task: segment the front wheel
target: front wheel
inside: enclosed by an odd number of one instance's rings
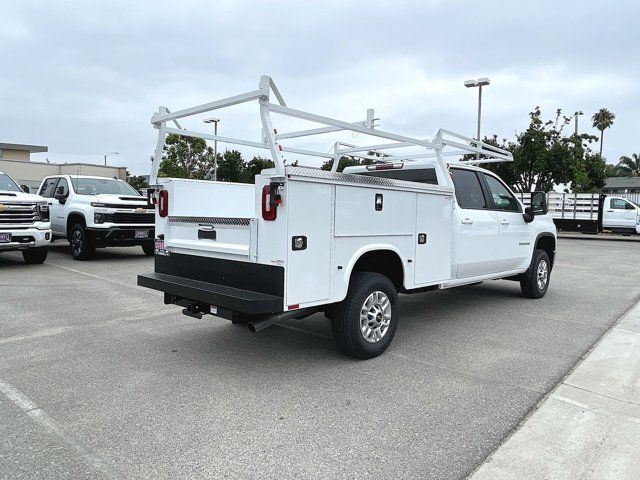
[[[549,284],[551,269],[551,263],[548,255],[543,249],[535,249],[530,270],[520,282],[522,293],[524,297],[536,299],[542,298],[546,293]]]
[[[22,251],[24,261],[28,264],[42,264],[46,260],[48,252],[48,247],[39,247],[37,248],[32,248]]]
[[[95,248],[91,242],[83,225],[79,223],[73,226],[70,237],[70,242],[72,255],[75,260],[88,260],[95,254]]]
[[[360,359],[369,359],[380,355],[388,348],[396,332],[398,320],[398,296],[395,286],[386,276],[371,272],[360,272],[353,275],[346,298],[335,309],[331,317],[331,323],[333,336],[339,348],[347,355]]]
[[[142,249],[145,255],[148,256],[154,256],[155,252],[155,245],[152,243],[148,244],[144,244],[142,245]]]

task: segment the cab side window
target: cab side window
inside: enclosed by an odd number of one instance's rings
[[[455,188],[455,192],[458,205],[464,209],[486,209],[487,205],[485,199],[479,179],[474,171],[459,169],[451,169],[451,174]]]
[[[507,188],[504,184],[491,175],[483,174],[486,181],[489,192],[492,198],[495,210],[505,211],[520,212],[521,210],[520,204],[511,192]]]
[[[58,178],[47,178],[44,182],[39,192],[39,195],[48,198],[52,198],[54,195],[55,187],[58,181]]]
[[[66,197],[69,193],[69,188],[67,180],[64,178],[60,178],[59,182],[58,182],[55,190],[55,194],[61,195]]]
[[[633,209],[633,208],[629,203],[622,199],[614,198],[613,197],[610,201],[610,208],[616,210]]]

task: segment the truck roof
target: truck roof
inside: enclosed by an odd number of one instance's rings
[[[62,174],[58,175],[50,175],[45,177],[45,179],[48,178],[62,177],[79,178],[100,179],[102,179],[124,181],[124,180],[111,177],[83,175],[65,174]]]

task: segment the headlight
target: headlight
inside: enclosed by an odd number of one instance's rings
[[[48,222],[50,219],[50,214],[48,204],[45,202],[41,202],[37,204],[37,208],[38,214],[41,220],[41,221]]]
[[[105,222],[106,214],[104,213],[94,213],[94,223],[96,224],[100,224]]]
[[[92,202],[89,204],[93,207],[102,207],[106,208],[109,206],[105,203],[96,202]]]

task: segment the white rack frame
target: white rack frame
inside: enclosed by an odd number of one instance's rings
[[[151,123],[158,131],[158,136],[149,183],[157,186],[157,177],[167,134],[174,134],[269,150],[275,165],[276,175],[285,175],[285,163],[284,152],[323,158],[333,159],[332,172],[337,171],[339,159],[345,155],[371,159],[381,162],[413,162],[436,163],[446,172],[446,164],[460,162],[461,158],[444,161],[445,157],[460,157],[466,154],[476,154],[476,158],[461,162],[466,164],[476,164],[513,161],[512,153],[477,140],[443,129],[438,129],[430,139],[418,139],[381,130],[376,128],[373,109],[367,109],[367,120],[351,123],[295,109],[288,107],[273,80],[268,76],[262,76],[257,90],[212,102],[172,112],[167,107],[161,106],[151,119]],[[259,102],[262,127],[262,142],[197,132],[182,128],[178,120],[185,117],[196,115],[255,100]],[[329,153],[289,147],[283,145],[281,140],[325,134],[339,131],[350,131],[389,140],[394,143],[373,144],[362,146],[336,141],[333,145],[333,151]],[[279,133],[274,129],[271,117],[273,113],[317,123],[322,127],[283,133]],[[417,147],[423,150],[410,154],[391,154],[386,151],[402,147]],[[382,157],[369,155],[368,152],[383,153]],[[277,104],[270,101],[271,93],[277,99]],[[447,181],[452,188],[450,176],[445,175]],[[167,126],[167,122],[172,122],[176,128]]]

